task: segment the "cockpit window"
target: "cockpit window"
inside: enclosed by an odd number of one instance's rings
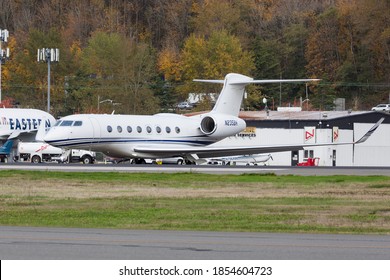
[[[55,124],[54,126],[59,126],[62,121],[63,120],[58,120]]]
[[[73,125],[74,126],[82,126],[82,121],[75,121]]]
[[[72,126],[73,122],[74,121],[67,120],[63,120],[65,121],[61,121],[63,122],[59,125],[62,126]]]

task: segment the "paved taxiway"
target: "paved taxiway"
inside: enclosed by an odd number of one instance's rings
[[[179,259],[183,260],[200,259],[223,259],[240,260],[249,259],[290,260],[312,260],[341,259],[364,260],[377,259],[388,260],[390,256],[390,236],[376,235],[345,235],[311,234],[252,233],[221,232],[165,231],[94,229],[24,227],[14,227],[0,226],[0,259],[45,259],[136,259],[140,260],[157,259]]]
[[[94,164],[90,165],[76,164],[50,164],[10,163],[8,164],[0,164],[0,170],[29,170],[52,171],[87,172],[133,172],[166,173],[189,172],[198,173],[221,174],[232,174],[255,173],[261,174],[272,173],[278,175],[296,175],[309,176],[313,175],[317,176],[340,175],[360,175],[364,176],[373,175],[379,175],[390,176],[390,167],[308,167],[274,166],[240,166],[186,165],[151,165],[111,164]]]

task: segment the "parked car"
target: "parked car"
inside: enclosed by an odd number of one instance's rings
[[[157,164],[172,164],[183,165],[185,164],[185,160],[181,157],[175,157],[171,158],[167,158],[157,159],[153,161],[152,162],[152,163]]]
[[[390,104],[379,104],[377,105],[370,110],[376,111],[379,111],[390,112]]]
[[[191,104],[188,102],[180,102],[177,106],[178,109],[191,109],[193,108],[192,104]]]

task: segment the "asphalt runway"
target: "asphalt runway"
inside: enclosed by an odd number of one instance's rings
[[[384,235],[351,235],[305,234],[261,233],[213,232],[124,230],[102,229],[54,228],[30,227],[14,227],[0,226],[0,260],[32,260],[36,259],[47,260],[96,260],[100,259],[111,260],[149,260],[153,259],[172,260],[330,260],[390,260],[390,236]]]
[[[390,167],[313,167],[269,166],[238,166],[206,165],[158,165],[146,164],[142,165],[120,164],[93,164],[89,165],[77,164],[57,164],[43,163],[39,164],[23,163],[12,163],[4,164],[0,164],[0,170],[27,170],[83,172],[125,172],[134,173],[138,172],[161,173],[169,173],[186,172],[197,173],[220,174],[237,174],[252,173],[263,174],[270,173],[278,175],[290,175],[313,176],[348,175],[363,175],[361,176],[377,175],[390,176]]]

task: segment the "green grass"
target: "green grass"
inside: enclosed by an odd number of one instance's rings
[[[0,225],[112,228],[229,231],[282,232],[377,233],[390,233],[390,178],[383,176],[315,176],[311,177],[263,175],[237,175],[177,174],[87,173],[12,171],[1,171],[0,175],[1,181],[0,186],[5,190],[0,193]],[[179,192],[190,189],[191,195],[179,197],[169,197],[157,194],[158,190],[163,190],[171,187]],[[135,196],[130,195],[134,186],[145,191],[152,187],[156,190],[155,196],[139,194]],[[67,190],[71,186],[76,189],[76,193],[70,191],[56,197],[50,194],[52,184],[55,188]],[[112,197],[110,192],[106,194],[98,194],[88,183],[101,189],[117,193],[118,197]],[[235,190],[235,195],[218,195],[219,191],[223,191],[227,185]],[[77,197],[77,189],[88,191],[92,188],[86,197]],[[201,191],[215,191],[203,197],[197,193]],[[41,190],[39,186],[46,182],[48,186]],[[126,189],[115,190],[120,185]],[[251,191],[244,195],[243,191]],[[255,195],[251,196],[252,190]]]

